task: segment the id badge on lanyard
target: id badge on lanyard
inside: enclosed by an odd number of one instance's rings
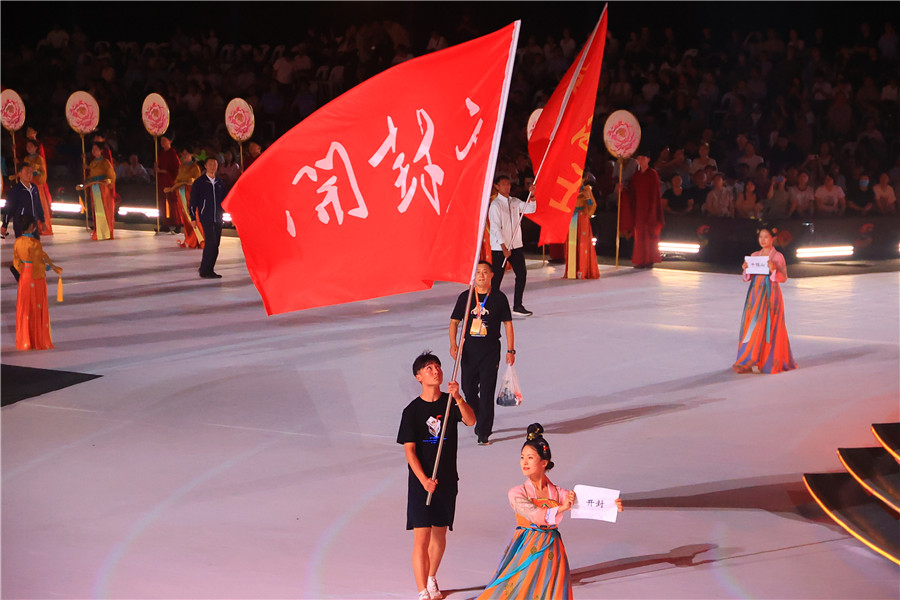
[[[482,316],[484,311],[484,307],[488,296],[487,294],[480,304],[478,304],[476,311],[476,316],[471,321],[469,335],[472,337],[486,337],[487,333],[487,328],[483,321]],[[477,296],[476,298],[476,304],[477,302]]]

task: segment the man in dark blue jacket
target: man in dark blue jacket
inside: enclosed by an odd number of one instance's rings
[[[9,220],[13,219],[15,238],[21,237],[22,233],[19,223],[19,215],[29,215],[34,217],[37,223],[33,236],[39,239],[39,230],[44,221],[44,214],[37,186],[32,183],[33,171],[31,166],[24,162],[17,165],[18,181],[10,189],[7,195],[6,204],[3,210],[2,226],[0,226],[0,236],[6,237]],[[10,269],[17,282],[19,279],[19,272],[11,265]]]
[[[212,157],[206,160],[205,165],[206,172],[194,181],[191,188],[190,209],[190,215],[193,226],[202,225],[205,240],[199,272],[201,278],[222,278],[213,270],[217,259],[222,228],[224,211],[221,206],[226,194],[224,183],[216,177],[218,162],[216,158]]]
[[[8,192],[6,206],[4,207],[1,234],[6,236],[8,223],[12,218],[16,238],[22,234],[18,222],[18,216],[26,214],[34,217],[38,226],[35,232],[35,237],[39,237],[38,230],[43,223],[45,218],[37,186],[32,184],[33,168],[26,163],[20,163],[17,167],[18,182],[13,185]]]

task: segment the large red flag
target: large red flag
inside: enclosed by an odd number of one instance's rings
[[[536,212],[528,216],[541,226],[539,245],[565,242],[582,179],[584,164],[590,136],[605,44],[607,25],[607,11],[605,6],[601,18],[578,57],[561,81],[540,115],[528,143],[529,153],[536,172],[534,196],[537,204]]]
[[[237,181],[225,201],[240,236],[248,268],[269,315],[307,308],[430,288],[435,280],[471,282],[486,212],[519,30],[518,21],[501,30],[466,43],[402,63],[367,80],[315,112],[274,142]]]

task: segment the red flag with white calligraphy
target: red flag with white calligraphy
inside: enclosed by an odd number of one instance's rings
[[[605,7],[601,18],[582,50],[559,84],[538,118],[528,144],[529,153],[536,172],[534,197],[537,205],[535,213],[528,216],[541,226],[539,245],[565,242],[581,183],[591,130],[605,44],[607,25],[607,11]]]
[[[278,139],[240,177],[224,202],[240,235],[248,269],[269,315],[312,307],[341,303],[430,288],[435,280],[471,282],[486,212],[519,29],[518,21],[501,30],[460,45],[404,62],[363,82],[312,114]]]

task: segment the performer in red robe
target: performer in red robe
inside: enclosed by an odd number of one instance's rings
[[[636,158],[638,169],[632,176],[623,193],[622,220],[621,230],[625,232],[634,231],[634,246],[632,261],[635,268],[649,268],[662,260],[658,247],[661,231],[665,222],[661,195],[660,180],[656,170],[649,167],[649,156],[639,154]]]
[[[178,228],[177,211],[176,206],[177,200],[175,192],[166,192],[165,189],[173,187],[181,164],[177,152],[172,146],[171,139],[163,135],[159,139],[161,149],[158,154],[157,169],[158,194],[157,203],[159,214],[160,232],[169,232],[171,227]]]

